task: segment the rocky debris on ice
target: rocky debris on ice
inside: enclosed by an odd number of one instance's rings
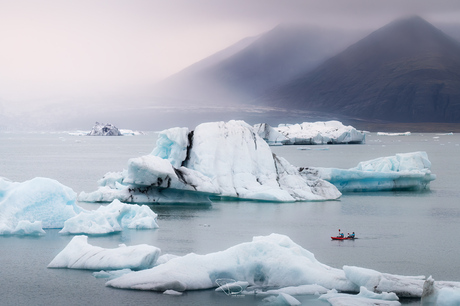
[[[90,136],[122,136],[122,135],[118,129],[118,128],[108,122],[107,124],[96,122],[92,129],[87,135]]]
[[[359,144],[365,142],[365,133],[357,130],[351,126],[344,126],[340,121],[328,121],[326,122],[306,122],[299,124],[281,124],[277,127],[272,127],[267,124],[256,124],[254,127],[257,132],[265,141],[271,145],[281,144],[286,145],[310,145],[333,144]]]

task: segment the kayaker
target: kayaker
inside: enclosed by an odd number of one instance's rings
[[[355,232],[352,232],[351,236],[349,233],[348,236],[348,237],[354,239],[355,237]]]
[[[342,233],[340,229],[339,228],[339,233],[338,237],[344,238],[344,234]]]

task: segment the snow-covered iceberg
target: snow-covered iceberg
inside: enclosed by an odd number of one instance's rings
[[[180,291],[206,289],[217,287],[216,279],[229,278],[249,283],[250,286],[265,287],[281,287],[307,285],[312,285],[316,284],[329,289],[334,288],[341,291],[358,292],[359,287],[346,278],[343,270],[332,268],[317,261],[313,254],[296,244],[287,236],[276,234],[265,236],[254,237],[252,242],[244,243],[231,247],[224,251],[202,255],[191,253],[184,256],[171,259],[165,263],[146,270],[126,274],[118,278],[108,281],[106,285],[119,288],[161,291],[170,290]]]
[[[342,192],[367,191],[402,190],[420,190],[429,188],[429,183],[437,177],[431,173],[431,163],[428,158],[426,152],[413,152],[411,153],[403,153],[388,157],[383,157],[372,160],[359,163],[357,167],[349,169],[325,168],[316,167],[302,168],[299,169],[302,175],[309,179],[320,178],[333,184]]]
[[[122,135],[118,129],[118,128],[108,122],[107,124],[96,122],[91,131],[86,135],[91,136],[122,136]]]
[[[127,170],[116,173],[109,173],[98,182],[100,186],[97,191],[90,193],[82,192],[79,196],[79,201],[96,202],[110,202],[116,199],[129,203],[151,203],[200,202],[209,203],[209,198],[218,199],[227,198],[282,202],[337,199],[342,195],[335,186],[319,178],[309,179],[301,175],[298,170],[284,159],[273,154],[268,145],[255,131],[252,127],[241,121],[203,123],[192,132],[185,128],[174,128],[160,132],[156,147],[150,155],[129,159]]]
[[[151,229],[158,228],[158,224],[156,222],[157,215],[147,206],[142,206],[125,204],[115,199],[112,203],[106,206],[100,206],[97,210],[89,211],[82,211],[77,215],[65,221],[63,229],[58,233],[75,234],[104,234],[123,231],[123,228],[140,229]]]
[[[76,215],[81,209],[75,204],[76,194],[71,188],[67,187],[52,179],[38,177],[21,183],[17,182],[12,182],[4,178],[0,178],[0,235],[37,235],[44,234],[43,229],[50,228],[62,228],[66,220]]]
[[[143,244],[134,246],[127,246],[123,244],[114,249],[107,249],[90,245],[87,241],[88,236],[75,236],[68,244],[49,264],[47,268],[67,268],[78,269],[101,270],[113,270],[130,269],[135,270],[148,269],[153,267],[160,253],[160,249],[155,247]]]
[[[310,145],[329,144],[357,144],[365,142],[365,133],[357,130],[351,126],[344,126],[340,121],[328,121],[324,122],[306,122],[299,124],[281,124],[277,127],[271,127],[267,124],[258,124],[254,126],[259,135],[270,144]]]

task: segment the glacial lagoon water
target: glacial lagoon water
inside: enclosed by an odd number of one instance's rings
[[[253,236],[277,233],[287,235],[295,242],[313,253],[320,262],[339,269],[344,265],[354,265],[392,274],[433,276],[435,280],[460,281],[460,247],[457,236],[460,231],[460,135],[414,134],[410,136],[380,136],[371,132],[363,145],[294,146],[272,147],[273,151],[297,166],[312,166],[350,168],[365,160],[407,152],[426,151],[432,164],[432,172],[438,176],[427,192],[389,192],[344,194],[339,201],[290,203],[216,202],[209,206],[151,206],[158,215],[159,229],[142,231],[128,230],[120,234],[88,238],[90,244],[114,249],[121,243],[129,245],[144,243],[159,247],[165,253],[184,255],[191,252],[202,254],[219,251],[243,242],[251,241]],[[180,296],[168,296],[160,293],[106,288],[104,279],[95,279],[90,271],[46,268],[50,261],[65,247],[72,237],[58,234],[58,230],[46,230],[46,235],[39,237],[0,237],[0,305],[251,305],[264,305],[263,298],[256,296],[233,298],[210,290],[187,292]],[[79,192],[96,190],[96,181],[107,172],[123,170],[128,159],[150,153],[155,145],[156,137],[154,133],[132,137],[90,137],[43,133],[26,134],[20,133],[0,133],[0,176],[21,182],[39,176],[53,178]],[[331,241],[330,236],[336,234],[339,228],[346,233],[355,231],[359,239],[352,241]],[[329,305],[313,296],[295,296],[304,305]],[[97,209],[97,204],[81,203],[87,209]],[[419,305],[417,300],[402,300],[403,304]]]

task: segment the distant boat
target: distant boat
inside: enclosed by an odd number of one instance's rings
[[[353,237],[346,237],[334,236],[336,237],[332,236],[331,235],[331,239],[334,240],[352,240],[357,239],[356,237],[352,238]]]

